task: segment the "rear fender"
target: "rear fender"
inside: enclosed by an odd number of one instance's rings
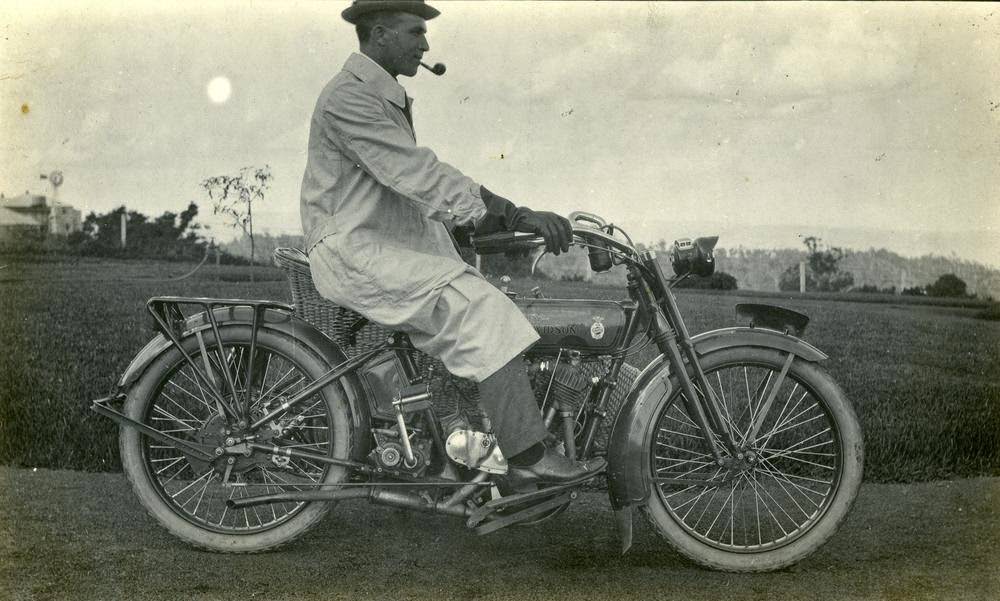
[[[617,414],[608,441],[608,487],[611,504],[615,510],[646,502],[650,492],[650,457],[644,450],[654,434],[654,414],[660,406],[660,400],[671,395],[678,386],[665,357],[661,355],[652,361],[636,379],[632,389]],[[827,355],[801,339],[779,332],[762,328],[732,327],[705,332],[692,338],[696,354],[700,356],[728,348],[745,346],[770,348],[792,353],[803,360],[814,362],[825,360]]]
[[[282,309],[266,308],[258,327],[274,330],[296,339],[317,355],[323,358],[331,368],[347,360],[346,356],[336,343],[311,324]],[[174,345],[162,332],[149,341],[133,359],[118,382],[118,391],[125,392],[138,381],[154,360]],[[356,374],[347,374],[344,383],[354,427],[367,429],[370,422],[368,404],[360,392],[363,390]],[[253,320],[253,309],[249,306],[226,306],[212,310],[219,328],[234,325],[251,325]],[[186,318],[183,332],[178,338],[182,340],[199,332],[211,331],[212,326],[205,313],[199,313]]]

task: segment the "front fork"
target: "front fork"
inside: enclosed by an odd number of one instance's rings
[[[659,301],[656,305],[649,303],[646,308],[651,312],[654,323],[653,342],[667,358],[683,392],[685,405],[689,413],[695,420],[698,427],[706,434],[705,438],[715,461],[720,466],[724,464],[723,447],[734,457],[741,453],[740,445],[735,439],[729,423],[725,418],[719,401],[701,366],[690,335],[687,330],[672,292],[665,284],[667,280],[654,254],[650,253],[644,257],[646,267],[652,271],[656,285],[653,290]],[[694,380],[689,374],[685,364],[685,359],[693,372]]]

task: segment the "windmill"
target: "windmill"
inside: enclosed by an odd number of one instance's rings
[[[52,192],[51,197],[53,205],[58,204],[58,190],[64,180],[63,173],[58,170],[54,170],[47,175],[42,173],[39,179],[48,180],[52,188]]]
[[[40,174],[40,179],[48,180],[51,186],[52,190],[49,206],[49,222],[48,227],[50,233],[61,233],[61,228],[60,223],[62,220],[60,216],[62,212],[58,198],[58,190],[64,180],[63,173],[58,170],[54,170],[48,174]]]

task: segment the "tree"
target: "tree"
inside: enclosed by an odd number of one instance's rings
[[[948,273],[939,277],[936,282],[926,288],[926,292],[928,296],[937,297],[965,297],[967,285],[964,281],[954,274]]]
[[[262,168],[244,167],[235,175],[221,175],[208,178],[202,181],[201,186],[208,194],[213,203],[214,214],[221,215],[228,220],[232,227],[241,229],[249,238],[251,246],[250,255],[250,282],[254,281],[254,239],[252,215],[253,204],[263,200],[273,178],[269,165]]]
[[[836,247],[823,248],[820,238],[809,236],[803,240],[809,251],[807,258],[808,266],[806,272],[806,291],[838,292],[853,286],[854,280],[853,274],[839,269],[838,264],[845,254],[842,248]],[[794,291],[799,289],[799,268],[797,264],[787,268],[782,274],[779,281],[779,289],[783,291]]]
[[[105,214],[90,213],[84,220],[81,231],[70,236],[67,240],[74,251],[85,255],[128,258],[145,258],[167,260],[195,260],[204,255],[205,243],[199,236],[200,225],[193,223],[198,213],[198,206],[192,202],[179,215],[170,211],[152,219],[136,211],[130,211],[121,206]],[[121,248],[121,225],[123,215],[126,223],[127,243],[125,248]]]

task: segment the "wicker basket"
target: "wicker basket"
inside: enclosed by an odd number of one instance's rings
[[[290,285],[295,312],[302,318],[318,328],[338,344],[345,353],[352,355],[369,349],[385,341],[388,332],[377,324],[369,323],[356,334],[356,344],[351,344],[349,338],[349,328],[362,316],[354,311],[337,305],[323,298],[316,289],[311,274],[307,256],[301,250],[290,248],[279,248],[274,251],[274,259],[277,265],[284,270]]]
[[[337,305],[321,297],[314,285],[307,257],[301,250],[290,248],[277,248],[274,253],[274,261],[285,273],[291,287],[293,304],[297,315],[318,328],[338,344],[345,353],[350,356],[372,348],[386,340],[389,332],[380,326],[370,322],[357,332],[352,345],[349,328],[363,316],[353,311]],[[475,422],[482,416],[478,406],[478,388],[475,383],[451,375],[440,361],[417,350],[416,363],[426,377],[433,365],[430,381],[434,404],[438,414],[442,416],[464,411]],[[616,387],[612,394],[609,416],[614,416],[638,374],[638,369],[626,363],[622,368]],[[603,375],[606,371],[602,361],[584,362],[581,367],[587,376]],[[597,438],[598,445],[604,447],[613,419],[609,419],[604,422]]]

